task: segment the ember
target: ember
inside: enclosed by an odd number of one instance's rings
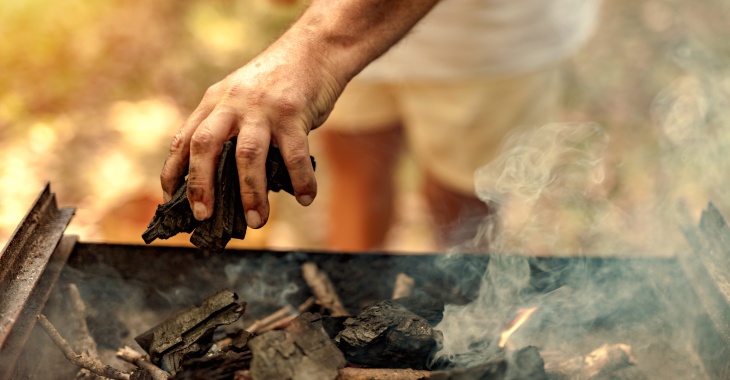
[[[498,343],[498,347],[504,348],[508,341],[511,335],[521,327],[538,308],[533,306],[532,308],[520,310],[518,312],[519,316],[513,322],[509,328],[500,334],[500,339]]]

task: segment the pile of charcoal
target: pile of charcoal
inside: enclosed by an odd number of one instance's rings
[[[530,347],[511,352],[496,348],[487,363],[477,367],[462,369],[449,368],[448,362],[439,361],[440,370],[433,371],[430,364],[434,353],[438,351],[443,337],[440,331],[433,329],[443,317],[443,303],[421,293],[398,299],[381,301],[366,307],[356,316],[336,316],[305,312],[275,329],[253,334],[257,327],[240,330],[214,342],[212,338],[216,325],[230,323],[242,315],[246,304],[238,301],[235,294],[225,289],[207,298],[200,307],[194,307],[181,312],[137,337],[136,341],[147,353],[152,363],[176,379],[359,379],[363,378],[438,379],[547,379],[543,362],[536,348]]]

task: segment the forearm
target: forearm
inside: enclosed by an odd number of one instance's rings
[[[284,34],[277,44],[294,44],[312,54],[319,54],[327,63],[332,74],[340,81],[347,82],[367,65],[386,51],[406,34],[422,18],[423,18],[439,0],[313,0],[310,6],[291,28]]]

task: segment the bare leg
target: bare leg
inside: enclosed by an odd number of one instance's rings
[[[394,178],[394,171],[402,146],[402,132],[400,128],[390,128],[386,130],[352,133],[327,130],[321,131],[324,150],[328,162],[332,170],[331,204],[329,210],[330,229],[327,243],[329,249],[345,251],[363,251],[381,248],[393,220]]]
[[[472,194],[465,194],[450,188],[442,184],[430,174],[426,173],[424,180],[424,194],[433,219],[436,241],[442,249],[452,248],[459,244],[459,250],[473,252],[488,252],[489,242],[496,232],[498,224],[495,205],[488,205]]]

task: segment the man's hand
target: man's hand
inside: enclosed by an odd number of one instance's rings
[[[188,197],[196,220],[212,217],[216,163],[224,142],[237,135],[236,160],[239,176],[242,201],[248,226],[257,229],[266,223],[269,213],[265,168],[265,161],[270,143],[277,145],[280,149],[291,178],[297,201],[304,206],[309,205],[317,194],[317,186],[309,156],[308,133],[323,123],[347,82],[367,65],[398,41],[419,20],[430,10],[437,0],[419,0],[396,2],[389,0],[350,0],[346,1],[314,0],[304,14],[288,31],[266,50],[249,63],[208,89],[199,106],[187,120],[172,142],[169,155],[162,170],[161,179],[165,200],[169,199],[188,173]]]
[[[188,170],[188,197],[196,219],[203,220],[212,216],[216,165],[223,143],[237,135],[238,139],[235,156],[239,173],[241,196],[248,226],[257,229],[265,224],[269,214],[265,168],[266,155],[270,144],[278,146],[282,153],[299,203],[306,206],[312,202],[318,190],[310,158],[307,136],[310,131],[323,123],[344,86],[328,70],[328,63],[323,61],[323,57],[305,49],[301,46],[288,46],[283,42],[276,44],[248,64],[209,88],[198,107],[188,119],[173,140],[168,157],[162,170],[161,181],[166,201],[171,197]]]

